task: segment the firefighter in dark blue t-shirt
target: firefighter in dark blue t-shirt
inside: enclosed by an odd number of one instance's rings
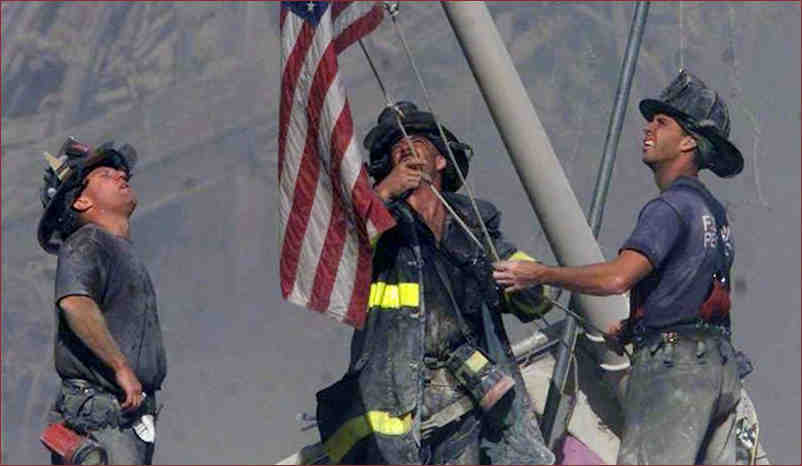
[[[644,163],[651,168],[661,195],[647,203],[640,213],[635,230],[612,261],[578,267],[552,267],[534,263],[507,261],[496,263],[494,276],[498,283],[513,290],[541,284],[554,285],[585,294],[608,295],[630,292],[631,311],[629,319],[608,330],[617,341],[632,342],[635,348],[630,378],[623,401],[625,425],[618,457],[618,464],[735,464],[735,410],[741,390],[733,347],[730,342],[729,297],[730,270],[734,256],[733,241],[724,208],[697,178],[700,169],[709,169],[721,177],[733,177],[743,170],[743,156],[728,139],[730,122],[727,108],[721,97],[693,75],[683,70],[658,98],[641,100],[640,109],[646,120],[642,149]]]
[[[155,441],[156,395],[166,375],[166,360],[154,290],[150,277],[129,236],[129,219],[137,204],[136,194],[128,183],[137,154],[130,145],[115,146],[111,141],[93,149],[70,137],[55,157],[46,154],[49,166],[45,172],[42,199],[44,210],[37,232],[39,243],[46,252],[58,255],[54,300],[57,325],[54,355],[56,369],[63,382],[50,416],[52,423],[43,433],[42,440],[52,451],[54,464],[151,464]]]

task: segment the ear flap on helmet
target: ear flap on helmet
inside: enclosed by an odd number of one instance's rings
[[[368,174],[375,180],[380,180],[387,176],[391,172],[390,153],[384,152],[383,154],[375,156],[371,156],[371,160],[367,167]]]

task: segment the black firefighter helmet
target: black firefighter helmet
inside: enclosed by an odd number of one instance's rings
[[[108,166],[124,171],[130,176],[137,159],[137,154],[134,148],[127,144],[117,146],[111,141],[104,143],[93,150],[87,145],[69,136],[55,157],[48,153],[44,154],[48,164],[44,174],[44,182],[40,195],[44,211],[38,225],[37,235],[40,246],[48,253],[57,254],[62,242],[78,227],[77,217],[71,206],[83,189],[86,177],[95,167]]]
[[[735,176],[743,170],[744,160],[741,152],[728,140],[730,129],[730,118],[726,104],[716,92],[706,86],[704,82],[689,72],[681,70],[678,76],[662,91],[657,99],[645,99],[640,101],[639,108],[646,120],[651,121],[655,114],[662,113],[675,119],[686,131],[705,138],[712,146],[711,150],[701,151],[703,164],[700,169],[708,168],[718,176],[726,178]]]
[[[370,130],[364,140],[364,147],[369,151],[370,163],[367,170],[377,183],[386,177],[392,169],[392,162],[390,154],[391,148],[405,136],[397,123],[399,118],[407,134],[424,136],[434,145],[446,160],[447,164],[443,171],[443,190],[453,192],[457,191],[462,185],[460,178],[448,154],[446,143],[451,148],[463,177],[467,176],[472,150],[470,146],[459,141],[456,136],[443,126],[443,132],[448,140],[444,142],[432,113],[420,111],[415,104],[407,101],[401,101],[394,105],[386,107],[378,117],[376,126]]]

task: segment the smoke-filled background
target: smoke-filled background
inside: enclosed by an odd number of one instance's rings
[[[34,236],[42,208],[38,195],[45,166],[42,151],[55,152],[69,134],[94,145],[108,139],[134,144],[141,158],[133,183],[141,201],[133,219],[133,237],[155,281],[170,367],[164,391],[156,463],[271,464],[318,440],[316,429],[302,431],[296,415],[315,412],[315,392],[338,379],[346,368],[350,328],[281,300],[278,282],[276,158],[280,59],[277,3],[145,2],[127,3],[3,2],[2,11],[2,463],[48,463],[49,456],[37,440],[58,384],[52,361],[54,257],[41,251]],[[797,2],[735,3],[658,2],[651,5],[599,241],[606,258],[611,258],[632,228],[639,208],[657,192],[650,172],[640,161],[641,119],[636,101],[657,94],[683,65],[718,90],[730,106],[733,140],[747,159],[743,174],[725,182],[705,173],[702,178],[729,208],[736,239],[735,343],[753,359],[756,369],[746,382],[761,419],[761,439],[773,463],[800,464],[800,7]],[[489,3],[490,10],[583,209],[589,206],[633,11],[632,3]],[[507,236],[546,262],[555,261],[439,3],[402,3],[399,20],[433,98],[433,107],[449,128],[476,148],[469,179],[478,195],[491,199],[504,211]],[[422,101],[422,93],[388,20],[365,41],[393,97]],[[340,61],[360,141],[385,102],[358,46],[350,48]],[[507,328],[518,339],[535,327],[510,320]]]

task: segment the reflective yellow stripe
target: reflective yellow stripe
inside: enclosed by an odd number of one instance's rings
[[[372,433],[378,433],[386,435],[403,435],[409,432],[412,426],[412,412],[400,417],[392,417],[388,412],[380,411],[369,411],[364,415],[350,419],[337,430],[334,435],[325,442],[324,447],[332,463],[337,463],[361,440]]]
[[[375,282],[377,283],[372,283],[370,288],[369,303],[368,302],[369,307],[376,307],[380,301],[379,298],[384,292],[384,287],[387,285],[383,282]]]
[[[527,254],[521,251],[517,251],[509,257],[508,260],[513,260],[530,261],[534,261],[536,260]]]
[[[366,415],[367,421],[373,431],[379,433],[387,435],[402,435],[410,431],[412,426],[412,414],[411,412],[400,418],[391,416],[388,412],[380,411],[369,411]]]
[[[488,361],[481,352],[475,351],[465,362],[466,366],[476,375],[488,362]]]
[[[419,307],[419,283],[399,283],[399,293],[400,303],[402,306],[413,307]]]
[[[389,309],[397,309],[401,307],[419,307],[419,285],[416,283],[401,283],[397,285],[389,285],[384,282],[376,282],[371,285],[368,307],[379,307]]]

